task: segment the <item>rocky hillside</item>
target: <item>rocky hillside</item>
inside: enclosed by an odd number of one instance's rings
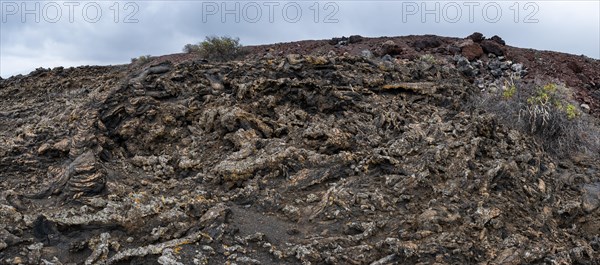
[[[489,40],[475,34],[466,39],[423,36],[369,39],[358,37],[247,47],[247,56],[238,60],[218,64],[183,54],[158,57],[149,62],[118,66],[40,69],[28,75],[0,80],[0,230],[0,264],[481,264],[598,264],[600,257],[600,174],[598,160],[598,111],[600,96],[600,61],[584,57],[508,47],[498,36]],[[522,91],[552,82],[566,89],[564,101],[574,104],[573,115],[564,121],[587,125],[572,135],[583,148],[569,146],[568,153],[552,152],[542,136],[517,126],[521,114],[512,121],[491,106],[494,101],[511,100],[510,85],[516,82]]]

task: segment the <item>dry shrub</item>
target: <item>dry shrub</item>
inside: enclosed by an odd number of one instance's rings
[[[196,45],[188,44],[184,46],[183,51],[187,53],[197,53],[201,56],[208,60],[217,61],[226,61],[233,60],[243,55],[242,46],[239,42],[239,38],[233,38],[225,36],[224,37],[208,36],[206,40]]]
[[[484,91],[474,96],[471,103],[475,108],[484,110],[495,115],[499,121],[510,128],[518,130],[533,136],[547,152],[561,158],[568,157],[580,153],[585,153],[596,155],[600,152],[600,130],[593,117],[580,111],[571,97],[569,91],[566,87],[552,83],[543,84],[539,81],[526,83],[519,80],[508,80],[502,88],[496,90]]]
[[[150,55],[143,55],[136,58],[132,58],[131,61],[132,64],[142,65],[152,60],[154,58]]]

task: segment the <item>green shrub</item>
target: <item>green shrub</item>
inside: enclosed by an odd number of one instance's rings
[[[577,111],[577,108],[572,104],[568,104],[566,108],[565,109],[565,113],[566,113],[568,118],[570,119],[574,119],[580,115],[579,111]]]
[[[200,49],[199,46],[199,45],[190,44],[186,44],[183,49],[183,52],[188,53],[198,53]]]
[[[515,84],[513,80],[509,81],[511,82],[506,81],[505,84],[505,86],[503,90],[502,95],[504,99],[510,99],[514,97],[517,91],[516,85]]]
[[[553,83],[549,83],[545,85],[536,87],[534,94],[528,97],[525,116],[529,118],[531,123],[530,128],[534,133],[537,130],[547,130],[548,125],[552,125],[552,119],[558,120],[561,119],[573,120],[579,116],[579,112],[575,106],[569,100],[564,89],[560,90],[558,85]]]
[[[482,92],[474,98],[475,106],[494,114],[498,120],[510,128],[516,129],[534,136],[546,151],[560,157],[567,157],[577,152],[599,153],[600,149],[600,131],[592,122],[591,118],[582,114],[571,99],[568,89],[554,83],[541,84],[524,83],[519,80],[511,80],[506,82],[502,90]]]
[[[425,54],[419,57],[419,59],[420,61],[425,62],[429,64],[435,64],[437,60],[436,59],[432,54]]]
[[[239,38],[224,37],[208,36],[206,40],[196,45],[188,44],[184,46],[183,50],[187,53],[197,53],[201,56],[208,60],[219,61],[227,61],[235,59],[242,55],[242,46],[239,42]]]
[[[132,64],[137,64],[141,65],[146,63],[152,60],[154,58],[150,55],[143,55],[136,58],[132,58],[131,61]]]

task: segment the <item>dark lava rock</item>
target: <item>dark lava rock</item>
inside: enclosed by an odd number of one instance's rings
[[[358,43],[362,41],[363,39],[363,37],[359,35],[352,35],[348,38],[348,42],[351,44]]]
[[[461,48],[455,45],[448,45],[446,49],[449,54],[454,55],[461,53]]]
[[[469,60],[474,60],[480,57],[484,54],[484,52],[480,45],[476,43],[473,43],[462,48],[461,53],[464,56]]]
[[[583,72],[583,70],[581,66],[575,62],[573,61],[569,61],[567,64],[567,68],[571,69],[574,73],[578,74]]]
[[[458,55],[454,57],[457,65],[457,69],[465,75],[465,76],[470,77],[474,77],[478,74],[478,70],[472,65],[471,64],[467,58],[463,56]]]
[[[412,45],[415,49],[420,50],[430,49],[431,48],[435,48],[439,47],[442,43],[440,39],[435,37],[429,37],[424,39],[415,41]]]
[[[527,70],[524,67],[522,63],[516,63],[512,65],[511,66],[511,70],[519,76],[523,77],[524,76],[527,74]]]
[[[500,37],[498,35],[494,35],[490,40],[491,40],[501,45],[505,45],[506,44],[504,40]]]
[[[497,78],[503,75],[503,71],[505,67],[505,64],[499,60],[495,59],[489,62],[488,67],[492,75]]]
[[[381,55],[389,55],[393,56],[398,55],[403,53],[403,51],[401,47],[393,41],[391,40],[382,43],[381,48]]]
[[[171,70],[171,68],[170,63],[165,63],[158,65],[149,67],[147,70],[149,75],[156,74],[163,74]]]
[[[49,243],[51,235],[59,233],[57,231],[56,225],[52,222],[48,220],[45,216],[41,215],[35,219],[35,220],[32,225],[33,225],[33,235],[38,239],[42,241],[46,241]]]
[[[331,39],[328,43],[331,45],[344,45],[358,43],[362,41],[363,39],[363,37],[359,35],[352,35],[349,37],[344,37],[346,36],[339,37],[335,37]]]
[[[467,38],[472,40],[477,43],[478,43],[482,42],[485,38],[482,33],[476,32],[474,32],[474,33],[468,36]]]
[[[497,56],[503,56],[504,54],[504,52],[501,46],[497,43],[493,41],[489,40],[485,40],[480,43],[480,44],[483,50],[486,54],[493,54]]]
[[[343,40],[344,42],[344,37],[340,38],[339,37],[335,37],[328,41],[330,42],[327,42],[331,45],[337,45],[341,43]]]

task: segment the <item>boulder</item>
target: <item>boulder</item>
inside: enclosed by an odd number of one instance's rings
[[[476,32],[474,32],[474,33],[468,36],[467,38],[472,40],[477,43],[478,43],[482,42],[485,38],[482,33]]]
[[[527,71],[522,63],[514,63],[516,64],[512,64],[510,68],[511,68],[511,70],[520,76],[525,76],[527,73]]]
[[[339,37],[335,37],[328,41],[330,42],[327,42],[331,45],[346,45],[360,42],[364,39],[362,36],[358,35],[352,35],[349,37],[344,37],[346,36]]]
[[[461,51],[461,54],[469,60],[471,61],[476,59],[482,56],[484,52],[480,45],[476,43],[473,43],[473,44],[463,47]]]
[[[413,43],[413,47],[418,50],[422,50],[426,49],[439,47],[442,43],[438,38],[434,37],[430,37],[420,40],[419,40]]]
[[[363,37],[359,35],[351,35],[348,39],[348,43],[352,44],[355,43],[361,42],[363,39]]]
[[[480,43],[481,47],[486,54],[493,54],[497,56],[503,56],[504,54],[504,52],[501,46],[497,43],[493,41],[489,40],[485,40]]]
[[[389,40],[381,44],[381,54],[384,55],[388,54],[389,55],[393,56],[398,55],[402,53],[402,48],[392,40]]]
[[[461,53],[461,48],[455,45],[449,44],[451,45],[448,45],[446,49],[448,53],[451,53],[449,54],[453,55]]]
[[[361,57],[365,58],[366,59],[372,59],[373,57],[373,55],[371,51],[367,49],[361,51]]]
[[[333,37],[335,38],[330,39],[328,43],[331,45],[336,45],[343,39],[341,38]]]
[[[456,61],[457,67],[458,70],[468,77],[474,77],[478,74],[478,70],[473,67],[467,58],[463,56],[459,55],[458,55],[453,59]]]
[[[498,35],[494,35],[490,40],[491,40],[501,45],[505,45],[506,44],[504,40],[500,37]]]

